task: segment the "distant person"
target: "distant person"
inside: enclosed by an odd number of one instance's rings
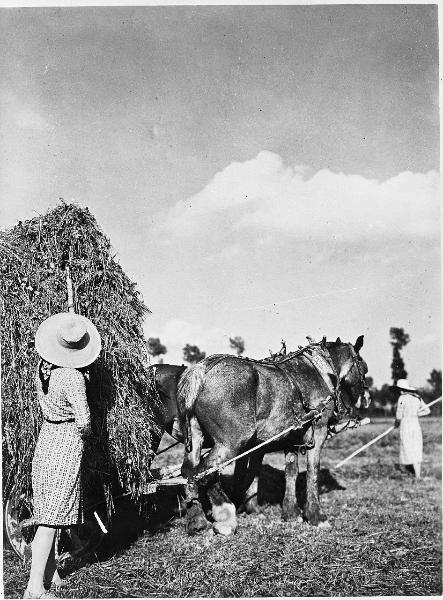
[[[430,414],[430,410],[420,397],[416,389],[410,385],[406,379],[399,379],[394,387],[400,392],[397,407],[395,425],[396,428],[400,427],[400,465],[413,465],[415,477],[420,478],[423,448],[422,433],[418,418]]]
[[[101,350],[100,335],[91,321],[84,317],[73,313],[59,313],[43,321],[36,332],[35,347],[41,358],[36,375],[37,395],[43,416],[43,424],[39,434],[32,463],[33,521],[37,528],[32,544],[32,557],[30,575],[24,598],[53,598],[57,596],[45,589],[45,585],[60,585],[62,582],[55,568],[54,547],[55,534],[58,529],[70,527],[83,522],[81,474],[84,441],[90,433],[90,412],[87,400],[84,369],[95,361]]]

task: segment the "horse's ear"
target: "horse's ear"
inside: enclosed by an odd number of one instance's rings
[[[321,341],[321,346],[323,350],[326,350],[326,340],[327,340],[326,336],[323,336],[323,337]]]
[[[335,344],[336,342],[336,344],[340,344],[342,343],[340,337],[337,337]]]
[[[363,346],[364,340],[364,335],[360,335],[357,339],[355,344],[354,345],[354,349],[357,354]]]
[[[316,343],[315,339],[309,336],[306,336],[306,338],[309,342],[310,344],[314,344]]]

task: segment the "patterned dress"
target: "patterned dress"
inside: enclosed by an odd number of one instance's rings
[[[400,421],[400,464],[410,465],[422,462],[422,449],[423,445],[422,438],[422,433],[418,418],[419,416],[423,416],[429,414],[430,410],[423,401],[415,395],[407,393],[402,393],[398,401],[396,417]]]
[[[67,526],[83,522],[81,479],[81,466],[83,451],[83,439],[90,432],[90,413],[87,401],[84,375],[77,370],[69,368],[56,368],[51,372],[48,393],[44,395],[38,373],[36,379],[38,398],[43,414],[44,419],[35,450],[32,466],[32,480],[35,523],[52,526]],[[61,423],[52,423],[48,421],[64,421]]]

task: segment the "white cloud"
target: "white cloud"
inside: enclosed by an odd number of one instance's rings
[[[439,235],[439,177],[437,172],[420,173],[404,172],[384,182],[368,179],[358,175],[348,175],[323,169],[308,178],[305,166],[286,167],[279,155],[264,150],[254,158],[241,163],[235,161],[215,175],[204,189],[187,200],[178,202],[168,213],[165,226],[170,233],[184,237],[200,234],[217,236],[220,232],[248,229],[285,232],[309,239],[337,239],[345,241],[357,241],[361,239],[377,240],[409,236],[413,238]]]
[[[14,119],[17,125],[21,128],[42,131],[46,129],[48,125],[44,118],[40,116],[37,112],[25,107],[17,107],[14,113]]]
[[[48,129],[48,122],[32,107],[22,98],[10,92],[2,92],[0,95],[0,103],[5,117],[10,125],[14,125],[20,129],[28,129],[36,131],[42,131]]]

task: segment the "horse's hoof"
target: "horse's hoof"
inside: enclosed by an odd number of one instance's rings
[[[253,514],[259,514],[261,513],[261,509],[256,499],[254,499],[249,501],[244,504],[244,509],[246,513],[250,515]]]
[[[301,523],[303,522],[303,517],[299,514],[295,513],[291,514],[287,513],[282,513],[282,520],[286,522]]]
[[[287,505],[284,502],[282,509],[282,519],[285,521],[290,521],[301,522],[303,521],[302,514],[299,508],[293,504]]]
[[[331,525],[328,520],[323,520],[325,521],[320,521],[318,525],[319,528],[330,529],[331,527]]]
[[[224,502],[219,505],[213,505],[212,510],[214,521],[213,528],[215,532],[226,536],[235,533],[237,526],[237,520],[235,507],[232,503]]]
[[[234,534],[236,530],[236,525],[228,524],[224,522],[214,522],[213,526],[213,530],[217,533],[224,536],[228,536]]]
[[[319,513],[305,513],[307,512],[303,513],[303,518],[309,525],[314,526],[318,526],[318,525],[321,521]]]
[[[193,518],[187,522],[186,526],[186,530],[189,535],[194,535],[205,530],[209,527],[209,523],[205,517],[200,515]]]
[[[187,519],[186,530],[189,535],[193,535],[208,528],[209,527],[209,523],[205,516],[204,512],[198,504],[194,503],[187,507]]]
[[[218,505],[214,504],[212,507],[212,516],[215,522],[226,522],[230,521],[235,522],[236,520],[236,512],[235,507],[232,503],[226,502],[221,503],[223,504]]]

